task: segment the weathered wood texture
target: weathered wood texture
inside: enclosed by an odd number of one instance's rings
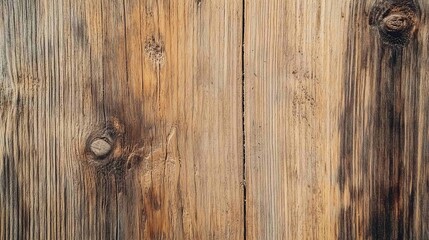
[[[247,193],[246,202],[247,239],[335,239],[336,227],[341,202],[339,192],[337,178],[341,137],[339,131],[344,73],[341,63],[346,62],[343,52],[347,47],[347,17],[350,1],[273,1],[270,5],[263,1],[246,1],[245,32],[245,109],[246,173]]]
[[[246,225],[248,239],[429,239],[429,143],[428,22],[429,3],[425,1],[360,1],[356,0],[338,1],[303,1],[245,1],[245,122],[246,162]]]
[[[239,239],[244,237],[242,141],[242,1],[218,1],[104,0],[48,1],[2,0],[0,10],[0,197],[0,239]]]
[[[428,22],[429,2],[425,0],[327,0],[323,1],[305,0],[232,0],[228,1],[206,0],[57,0],[1,0],[0,14],[0,239],[429,239],[429,35]]]

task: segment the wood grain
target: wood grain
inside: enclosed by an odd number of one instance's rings
[[[275,1],[266,5],[264,1],[245,1],[245,85],[246,193],[246,222],[248,239],[425,239],[429,237],[428,224],[428,172],[427,159],[428,116],[427,75],[428,64],[427,21],[428,3],[424,1]],[[370,17],[375,8],[379,8],[381,21],[376,23]]]
[[[428,2],[423,0],[268,1],[162,0],[57,0],[2,0],[0,4],[0,219],[0,239],[429,239],[429,89]]]
[[[0,239],[243,239],[243,193],[241,88],[242,84],[242,1],[192,1],[131,0],[21,1],[1,0],[0,15],[0,118],[0,157]]]
[[[423,1],[378,1],[367,3],[356,3],[349,8],[355,15],[349,19],[349,28],[357,23],[362,23],[356,31],[350,33],[347,42],[349,46],[346,54],[349,70],[345,72],[344,92],[345,102],[342,123],[341,161],[339,175],[340,190],[343,197],[347,196],[348,202],[341,207],[339,235],[341,239],[360,238],[385,239],[427,239],[429,235],[428,220],[428,183],[429,177],[427,169],[428,155],[426,149],[429,123],[427,117],[428,90],[427,77],[428,60],[427,23],[425,15],[429,8],[428,3]],[[406,32],[390,30],[391,36],[386,36],[382,24],[371,29],[366,23],[368,19],[364,16],[374,14],[374,10],[386,13],[385,19],[396,13],[397,9],[409,16],[412,9],[416,32],[410,29],[410,41],[397,41],[408,35],[408,28],[403,28]]]

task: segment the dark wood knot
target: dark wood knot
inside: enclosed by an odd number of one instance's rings
[[[371,10],[369,20],[370,25],[378,28],[380,37],[383,43],[392,46],[401,47],[405,46],[409,43],[415,32],[417,28],[418,24],[417,8],[413,2],[401,3],[390,3],[389,1],[385,1],[385,2],[374,5]]]
[[[382,25],[385,30],[391,32],[400,32],[398,33],[405,31],[411,27],[412,27],[412,19],[408,18],[408,16],[400,14],[393,14],[384,18],[382,22]]]
[[[99,167],[105,167],[109,165],[114,165],[117,160],[121,159],[123,154],[123,143],[124,127],[117,118],[113,118],[107,121],[106,125],[97,129],[90,134],[86,140],[85,151],[87,159],[92,165]]]

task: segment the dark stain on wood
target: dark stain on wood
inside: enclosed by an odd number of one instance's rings
[[[341,122],[341,159],[338,177],[343,203],[339,218],[340,225],[339,239],[355,239],[363,234],[364,238],[383,239],[407,239],[414,238],[423,234],[415,225],[416,197],[416,181],[418,143],[419,101],[420,76],[411,63],[411,59],[418,59],[418,40],[410,37],[412,31],[410,25],[397,33],[389,32],[379,28],[382,43],[378,43],[378,38],[364,23],[364,3],[356,3],[354,11],[356,15],[351,19],[350,29],[356,27],[355,22],[360,22],[362,27],[349,32],[346,58],[350,65],[345,72],[344,98],[345,104]],[[404,6],[414,13],[406,13],[413,15],[418,8],[408,1]],[[397,6],[396,3],[386,2],[386,6]],[[381,14],[386,17],[390,10],[386,10]]]
[[[71,24],[76,42],[80,44],[81,46],[85,46],[88,45],[89,41],[88,29],[86,21],[85,21],[80,18],[73,18],[73,20]]]
[[[413,36],[414,36],[419,23],[418,18],[418,9],[416,5],[413,1],[405,0],[400,1],[384,1],[376,3],[371,10],[369,18],[369,24],[377,28],[381,39],[384,43],[393,46],[402,47],[408,44]]]
[[[5,232],[5,236],[9,235],[10,239],[16,238],[17,239],[24,239],[28,237],[28,232],[30,220],[29,209],[27,205],[26,195],[23,191],[23,187],[20,181],[20,177],[17,172],[16,167],[11,165],[15,162],[9,155],[5,154],[2,156],[3,164],[3,168],[0,174],[0,196],[2,197],[2,201],[5,201],[7,208],[0,210],[2,212],[8,215],[11,222],[15,222],[15,226],[12,230],[11,228],[1,230]]]
[[[376,238],[392,239],[392,237],[402,239],[403,235],[403,208],[400,204],[401,194],[402,174],[404,170],[402,166],[403,157],[404,117],[404,102],[402,94],[402,81],[400,72],[401,70],[402,58],[401,53],[396,50],[388,50],[382,49],[380,62],[377,67],[380,71],[376,73],[375,83],[376,95],[375,101],[374,124],[373,139],[374,143],[373,156],[373,167],[375,173],[371,180],[374,181],[373,185],[375,192],[370,201],[370,209],[373,208],[370,214],[371,218],[369,223],[372,228],[371,235]]]

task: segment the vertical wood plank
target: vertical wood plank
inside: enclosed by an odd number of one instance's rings
[[[423,1],[332,1],[275,1],[268,6],[261,1],[246,1],[245,36],[245,80],[246,198],[246,227],[249,239],[423,239],[428,237],[427,221],[428,203],[427,184],[428,180],[426,148],[427,128],[427,39],[427,18],[428,4]],[[374,11],[378,12],[377,23],[373,23]]]
[[[246,210],[248,239],[336,239],[340,199],[337,180],[340,145],[339,119],[341,111],[343,72],[346,66],[343,52],[346,48],[347,27],[345,18],[350,14],[346,10],[351,1],[274,1],[270,4],[260,1],[246,1],[245,34],[245,104],[246,180],[247,185]]]
[[[354,238],[365,239],[425,239],[429,237],[427,224],[428,220],[428,195],[427,186],[428,180],[426,144],[428,123],[427,118],[427,70],[428,66],[427,41],[428,22],[425,16],[429,9],[425,1],[385,1],[353,2],[349,11],[355,14],[349,18],[349,29],[353,26],[357,29],[348,35],[346,57],[349,68],[345,73],[344,92],[344,112],[342,118],[342,127],[341,160],[339,176],[340,190],[343,201],[340,218],[339,238],[344,239]],[[403,23],[396,25],[397,19]]]
[[[225,1],[97,0],[57,1],[39,0],[35,1],[2,1],[0,11],[0,118],[0,154],[2,158],[0,165],[0,239],[243,239],[243,235],[242,130],[241,99],[242,85],[242,1]]]

